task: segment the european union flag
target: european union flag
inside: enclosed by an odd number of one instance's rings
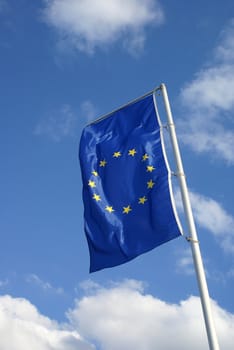
[[[83,192],[85,231],[88,242],[90,254],[90,272],[124,263],[180,235],[181,232],[174,206],[171,187],[170,174],[165,154],[163,142],[161,135],[162,129],[155,105],[154,97],[152,94],[114,112],[107,117],[92,123],[84,128],[80,143],[80,159],[83,183]]]

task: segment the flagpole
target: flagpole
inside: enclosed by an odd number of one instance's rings
[[[183,204],[184,209],[190,235],[191,236],[186,239],[190,242],[193,258],[198,284],[205,323],[206,329],[209,345],[210,350],[219,350],[219,346],[215,328],[213,319],[212,314],[209,294],[204,270],[197,234],[192,211],[187,187],[183,166],[174,125],[172,114],[168,97],[167,90],[165,84],[161,84],[160,88],[161,88],[162,93],[168,121],[168,126],[175,158],[177,169],[177,174],[179,181]]]

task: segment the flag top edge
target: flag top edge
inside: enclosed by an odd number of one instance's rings
[[[103,115],[102,115],[96,119],[87,124],[86,126],[89,126],[97,123],[104,119],[105,119],[111,116],[115,113],[125,108],[126,107],[131,105],[149,96],[154,94],[156,91],[161,90],[161,86],[157,87],[156,87],[152,90],[132,100],[131,100],[125,104]]]

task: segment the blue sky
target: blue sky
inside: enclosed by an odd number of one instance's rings
[[[208,349],[189,245],[184,238],[174,240],[124,265],[89,275],[88,249],[83,230],[83,207],[81,193],[82,187],[78,156],[79,139],[83,127],[90,121],[145,93],[164,82],[167,86],[174,117],[206,272],[219,341],[222,348],[232,349],[234,339],[234,303],[233,298],[234,276],[234,221],[233,198],[234,132],[234,1],[204,1],[102,0],[43,0],[39,1],[13,0],[0,0],[0,137],[1,141],[0,224],[1,245],[0,264],[0,347],[4,349],[67,350],[79,349],[114,350],[188,349]],[[178,211],[184,224],[180,200],[176,192]],[[164,109],[160,108],[161,119],[165,121]]]

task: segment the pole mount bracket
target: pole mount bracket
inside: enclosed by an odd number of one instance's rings
[[[199,243],[199,241],[192,238],[191,236],[186,236],[188,237],[185,237],[188,242],[197,243]]]

